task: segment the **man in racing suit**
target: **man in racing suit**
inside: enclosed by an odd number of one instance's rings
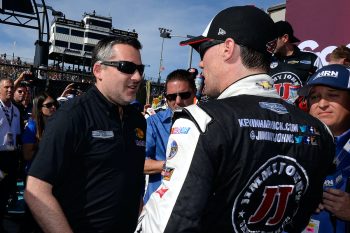
[[[163,180],[159,188],[153,193],[140,216],[136,232],[156,233],[161,232],[211,232],[215,233],[236,232],[282,232],[283,228],[290,232],[300,232],[307,224],[309,218],[321,199],[323,179],[332,163],[334,152],[333,139],[325,126],[319,121],[282,100],[273,87],[271,77],[266,74],[269,64],[269,56],[276,44],[272,20],[266,13],[252,6],[227,8],[216,15],[202,35],[180,43],[192,45],[200,54],[202,60],[199,64],[205,78],[205,94],[218,99],[197,106],[192,105],[175,115],[175,121],[172,127],[179,129],[171,133],[168,143],[166,164],[163,170]]]

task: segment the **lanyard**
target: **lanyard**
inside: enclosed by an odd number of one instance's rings
[[[8,109],[5,106],[1,100],[0,99],[1,107],[6,117],[10,127],[11,127],[14,113],[13,110],[14,112],[13,107],[11,103],[11,115],[10,117]]]

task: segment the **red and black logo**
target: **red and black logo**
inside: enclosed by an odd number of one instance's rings
[[[283,99],[292,104],[293,104],[298,97],[297,90],[302,87],[302,83],[297,75],[291,72],[279,72],[281,73],[273,74],[272,78],[274,82],[274,86],[278,93]]]
[[[294,159],[290,157],[279,155],[270,159],[255,172],[236,199],[233,207],[232,216],[232,222],[236,233],[245,232],[274,232],[272,233],[282,232],[285,225],[291,221],[297,210],[299,202],[306,191],[308,187],[308,178],[306,172],[300,164]]]

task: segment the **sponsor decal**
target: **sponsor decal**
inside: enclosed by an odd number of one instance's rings
[[[301,144],[303,141],[303,136],[295,136],[294,139],[296,144]]]
[[[300,79],[295,73],[289,72],[281,72],[273,75],[272,78],[274,82],[274,86],[276,89],[278,93],[283,99],[292,104],[293,104],[298,97],[297,93],[298,89],[302,86],[302,83]]]
[[[168,167],[164,167],[161,173],[161,176],[162,174],[164,180],[169,181],[171,180],[171,177],[174,171],[174,168]]]
[[[311,134],[320,135],[320,133],[318,129],[316,127],[310,126],[309,129],[309,131]]]
[[[262,108],[270,110],[279,114],[284,114],[288,113],[288,112],[285,106],[279,103],[273,103],[263,102],[259,102],[259,106]]]
[[[170,152],[168,157],[169,161],[171,159],[177,154],[178,148],[177,142],[174,140],[171,142],[170,148]]]
[[[293,158],[281,155],[277,155],[269,160],[259,168],[254,173],[236,198],[232,210],[232,223],[236,233],[257,232],[268,232],[279,233],[283,231],[284,226],[290,222],[298,208],[300,200],[308,188],[309,182],[306,172],[302,166]]]
[[[298,61],[302,64],[310,65],[312,62],[309,60],[300,60],[302,61]]]
[[[219,27],[218,35],[226,35],[226,31],[224,29],[220,28]]]
[[[306,125],[299,125],[300,131],[303,133],[307,132],[307,130],[308,126]]]
[[[190,128],[191,127],[174,127],[172,128],[171,129],[171,134],[187,134],[189,132]]]
[[[271,62],[270,67],[272,69],[276,68],[278,66],[278,62]]]
[[[135,129],[136,137],[139,139],[144,139],[145,135],[142,129],[138,128]]]
[[[321,77],[329,77],[338,78],[338,72],[336,71],[329,71],[325,70],[321,72],[316,75],[317,76],[312,79],[314,80]]]
[[[256,85],[261,87],[266,90],[269,90],[273,88],[273,84],[267,81],[262,81],[257,83],[256,84]]]
[[[319,231],[320,221],[312,219],[310,219],[310,221],[306,228],[305,229],[302,233],[318,233]]]
[[[146,146],[146,142],[143,140],[135,140],[135,144],[138,146],[146,147],[144,146]]]
[[[168,188],[162,187],[156,191],[157,195],[158,193],[161,199],[162,198],[164,194],[168,191]]]
[[[300,62],[296,60],[292,60],[287,62],[287,64],[298,64]],[[301,62],[301,61],[300,61]]]
[[[92,131],[92,137],[95,138],[103,138],[101,139],[113,138],[114,136],[114,135],[113,131],[108,131],[98,130],[94,130],[96,131]]]
[[[250,137],[252,140],[263,141],[269,141],[281,143],[294,143],[294,136],[293,134],[283,133],[277,133],[266,131],[256,131],[258,132],[251,131],[250,133]]]
[[[239,126],[241,127],[245,127],[258,128],[275,130],[279,131],[298,132],[298,124],[291,123],[287,122],[281,122],[268,120],[258,119],[244,118],[242,119],[238,119]]]

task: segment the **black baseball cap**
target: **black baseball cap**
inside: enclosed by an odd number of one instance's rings
[[[199,45],[204,42],[212,40],[221,40],[223,41],[228,38],[232,38],[238,44],[253,49],[266,55],[271,56],[276,47],[277,35],[274,29],[274,22],[265,12],[253,6],[238,6],[227,8],[218,13],[209,23],[202,35],[180,42],[180,46],[189,45],[198,51]]]
[[[285,35],[286,33],[289,37],[289,42],[292,43],[300,42],[300,40],[294,36],[294,31],[290,23],[286,21],[279,21],[275,23],[275,29],[279,37]]]

